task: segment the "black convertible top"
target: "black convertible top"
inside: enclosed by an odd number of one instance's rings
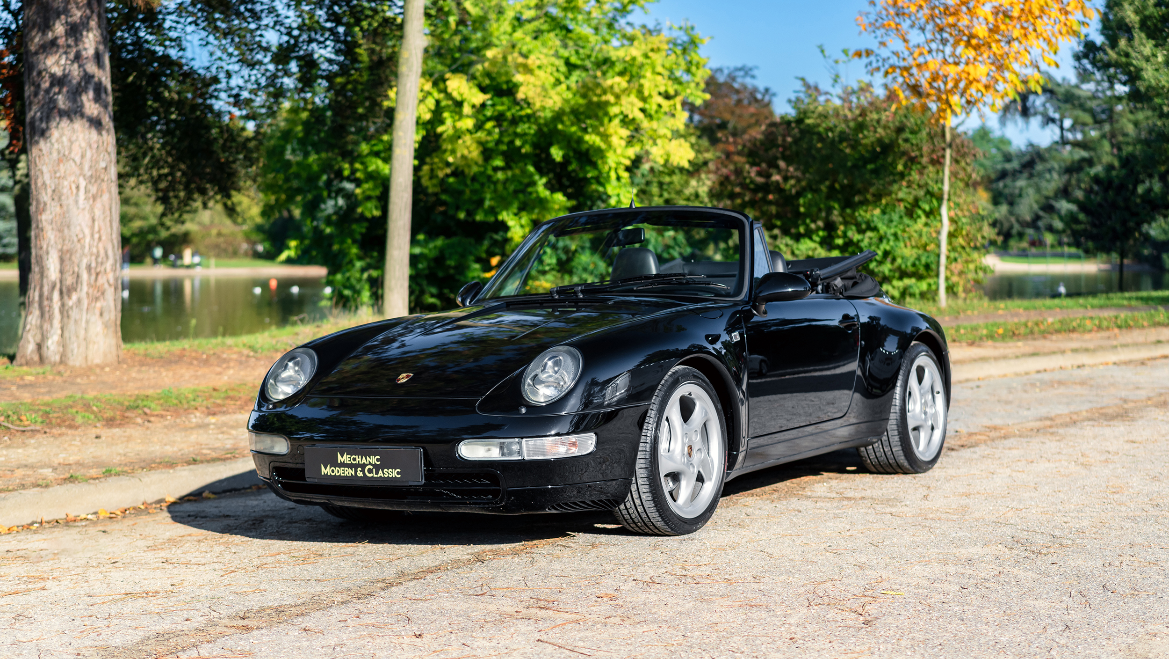
[[[848,298],[858,298],[877,297],[883,295],[880,285],[869,275],[857,272],[858,268],[878,256],[873,250],[867,250],[854,256],[831,257],[797,260],[788,262],[788,271],[805,277],[816,292],[841,295]]]

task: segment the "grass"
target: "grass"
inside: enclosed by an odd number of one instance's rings
[[[99,424],[121,424],[158,414],[199,412],[205,414],[242,411],[250,407],[256,394],[255,383],[241,383],[223,387],[197,387],[165,390],[146,394],[110,394],[83,396],[77,395],[42,401],[0,403],[0,420],[16,426],[63,427],[75,427]]]
[[[123,349],[128,353],[149,358],[165,358],[182,351],[207,352],[239,351],[255,354],[262,354],[286,351],[308,341],[361,323],[374,321],[375,317],[343,316],[318,323],[287,326],[253,334],[232,336],[184,339],[126,344]]]
[[[1170,321],[1167,311],[1159,309],[1150,311],[1078,317],[957,325],[946,329],[947,336],[950,341],[1012,341],[1044,335],[1093,332],[1148,327],[1167,327]]]
[[[1166,306],[1170,300],[1170,290],[1121,293],[1110,293],[1097,295],[1054,298],[995,300],[979,297],[950,300],[946,309],[940,309],[934,299],[921,299],[904,302],[906,306],[922,311],[936,317],[969,315],[1026,310],[1071,309],[1083,309],[1113,307],[1121,307]]]

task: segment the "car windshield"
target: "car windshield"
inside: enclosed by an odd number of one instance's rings
[[[738,296],[743,284],[742,268],[745,222],[737,216],[713,211],[649,209],[642,211],[621,211],[566,218],[542,224],[526,239],[487,286],[480,300],[526,295],[642,294],[717,297]]]

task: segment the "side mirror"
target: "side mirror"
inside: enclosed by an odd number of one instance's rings
[[[811,292],[810,284],[804,277],[786,272],[773,272],[763,276],[757,288],[753,304],[753,309],[758,316],[766,316],[765,304],[769,302],[797,300],[807,297]]]
[[[471,302],[483,288],[482,282],[478,281],[473,281],[466,284],[461,288],[456,297],[456,302],[461,307],[469,306]]]

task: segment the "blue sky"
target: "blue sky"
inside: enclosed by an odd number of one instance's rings
[[[825,88],[830,88],[831,75],[818,49],[819,44],[832,55],[838,55],[843,48],[855,49],[874,46],[875,42],[867,35],[860,35],[855,18],[869,6],[865,0],[661,0],[650,5],[646,22],[682,24],[685,20],[695,26],[700,34],[711,39],[702,48],[702,54],[710,60],[708,66],[756,66],[757,84],[771,88],[776,94],[776,110],[788,111],[788,101],[800,87],[798,77],[803,77]],[[988,124],[994,131],[1005,133],[1017,146],[1030,142],[1046,144],[1056,139],[1052,131],[1035,126],[1000,126],[997,117],[989,117]],[[1061,65],[1058,75],[1071,78],[1073,45],[1067,44],[1056,58]],[[851,83],[865,77],[863,63],[856,60],[847,67],[840,67],[840,74]],[[962,124],[964,129],[972,129],[980,123],[977,116]]]

